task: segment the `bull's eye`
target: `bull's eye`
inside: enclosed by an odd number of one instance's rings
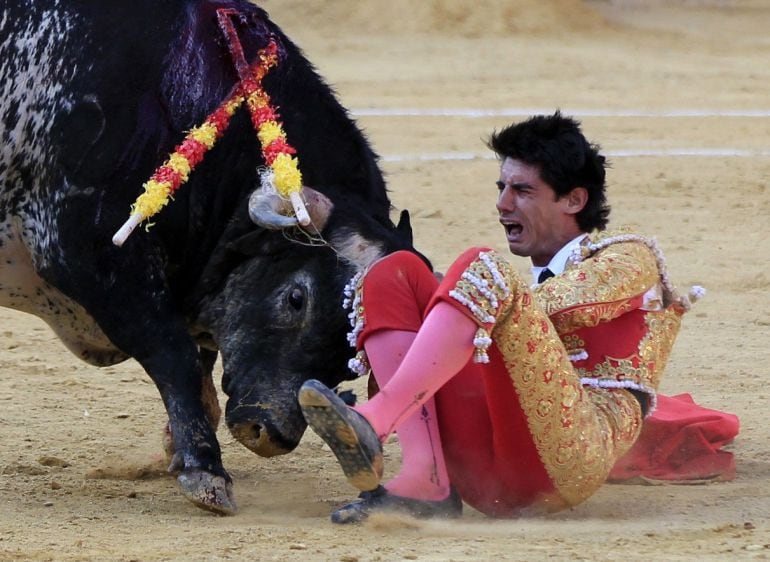
[[[298,311],[302,309],[304,304],[304,295],[303,291],[299,288],[295,286],[289,293],[287,297],[288,303],[291,307]]]

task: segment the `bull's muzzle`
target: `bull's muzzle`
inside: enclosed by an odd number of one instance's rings
[[[237,423],[232,425],[228,424],[228,428],[236,440],[255,453],[264,457],[270,457],[285,454],[290,452],[295,448],[297,444],[286,443],[283,439],[271,437],[269,430],[261,422],[248,421]]]
[[[277,455],[284,455],[292,450],[283,444],[271,439],[265,426],[258,422],[242,422],[228,427],[235,438],[245,447],[263,457],[273,457]]]
[[[307,425],[298,407],[277,395],[274,402],[265,403],[244,402],[231,397],[227,404],[225,419],[229,430],[236,440],[255,453],[264,457],[270,457],[289,453],[297,447],[303,435]]]

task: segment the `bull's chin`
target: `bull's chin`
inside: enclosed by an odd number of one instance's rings
[[[243,423],[234,425],[229,427],[231,433],[237,441],[253,452],[263,457],[271,457],[286,454],[295,449],[298,443],[289,443],[283,440],[270,437],[266,431],[256,429],[254,424],[250,423]]]

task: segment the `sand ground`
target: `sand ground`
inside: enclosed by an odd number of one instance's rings
[[[765,0],[728,1],[556,0],[382,2],[338,0],[319,2],[267,0],[262,4],[307,53],[353,111],[382,156],[395,207],[411,209],[418,247],[444,269],[466,245],[483,244],[506,250],[494,210],[497,165],[482,145],[489,132],[533,112],[560,108],[581,118],[587,135],[601,143],[613,162],[608,182],[614,225],[630,224],[656,236],[665,250],[673,278],[679,285],[704,284],[710,294],[688,315],[661,389],[667,393],[689,392],[702,404],[740,414],[743,430],[732,446],[739,472],[734,482],[695,486],[607,485],[581,507],[553,516],[512,521],[492,521],[469,509],[460,522],[420,522],[403,518],[379,518],[356,528],[334,528],[326,518],[332,507],[353,496],[329,452],[310,434],[293,454],[272,460],[255,457],[221,429],[224,461],[234,478],[240,513],[232,518],[214,517],[189,505],[160,467],[160,431],[165,414],[154,386],[134,361],[101,370],[77,361],[39,319],[0,309],[0,560],[340,560],[724,560],[770,557],[770,426],[767,422],[770,322],[767,226],[770,212],[770,4]],[[391,468],[397,461],[392,444],[388,446]],[[528,264],[512,257],[524,272]]]

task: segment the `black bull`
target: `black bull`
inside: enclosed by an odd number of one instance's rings
[[[234,512],[230,478],[224,468],[215,432],[219,414],[210,370],[221,353],[228,428],[248,447],[265,457],[293,450],[306,428],[296,403],[296,390],[310,376],[333,386],[346,377],[350,349],[344,336],[348,326],[340,303],[343,285],[355,272],[386,252],[412,247],[408,221],[396,228],[389,218],[390,205],[376,156],[358,128],[301,52],[259,8],[240,0],[140,0],[105,2],[98,0],[12,0],[3,2],[0,19],[0,304],[42,317],[70,349],[89,364],[110,365],[131,357],[140,363],[158,387],[169,417],[168,453],[184,494],[199,506],[223,513]],[[226,132],[149,230],[137,229],[120,249],[110,243],[145,181],[192,127],[200,124],[237,83],[238,76],[215,16],[217,8],[237,9],[236,28],[249,62],[272,36],[279,45],[280,61],[263,83],[279,110],[289,142],[296,146],[305,185],[314,186],[332,202],[333,209],[321,233],[328,245],[302,245],[299,229],[280,232],[257,225],[249,215],[249,197],[259,185],[258,168],[265,165],[245,107],[238,111]]]

